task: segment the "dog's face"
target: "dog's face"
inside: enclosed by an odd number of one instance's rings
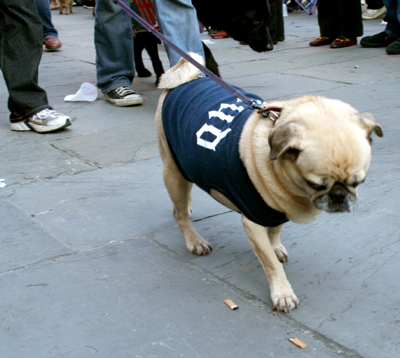
[[[273,46],[272,40],[269,33],[267,24],[270,17],[270,9],[268,0],[248,0],[243,2],[238,5],[233,5],[232,1],[224,0],[193,0],[193,3],[196,8],[199,20],[207,27],[211,26],[214,29],[226,31],[231,37],[238,41],[242,41],[248,44],[254,51],[261,52],[272,50]]]
[[[371,158],[371,133],[375,132],[378,136],[382,136],[382,129],[375,121],[371,114],[361,114],[349,105],[337,100],[332,100],[321,97],[304,96],[300,99],[289,101],[287,106],[283,105],[282,115],[271,132],[269,139],[271,160],[280,159],[285,177],[290,181],[291,191],[296,195],[307,197],[316,209],[331,212],[349,212],[356,202],[358,185],[366,179],[367,171]]]

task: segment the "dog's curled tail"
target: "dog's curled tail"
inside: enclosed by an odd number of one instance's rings
[[[177,64],[172,67],[162,75],[159,83],[158,88],[163,89],[172,89],[180,85],[195,79],[198,78],[201,71],[185,59],[181,58]],[[195,53],[188,53],[192,58],[204,66],[204,59],[199,55]]]

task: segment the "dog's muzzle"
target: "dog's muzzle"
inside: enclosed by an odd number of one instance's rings
[[[356,202],[356,198],[354,194],[350,193],[342,183],[336,183],[331,190],[327,193],[319,197],[314,201],[314,205],[317,209],[332,213],[339,212],[350,212],[353,208]]]

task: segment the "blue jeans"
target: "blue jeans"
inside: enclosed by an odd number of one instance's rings
[[[387,22],[387,24],[385,31],[385,32],[392,36],[396,37],[400,37],[400,0],[383,0],[384,3],[387,9],[387,12],[383,20]]]
[[[157,17],[157,21],[164,36],[166,37],[185,52],[193,52],[199,54],[204,58],[204,54],[203,47],[200,36],[200,32],[197,17],[197,13],[190,0],[153,0],[154,5]],[[175,65],[181,57],[180,55],[166,46],[166,48],[171,66]]]
[[[133,39],[131,17],[110,0],[97,0],[96,4],[95,31],[94,37],[96,53],[97,86],[104,93],[124,85],[131,86],[135,72],[134,62]],[[159,26],[164,34],[179,47],[188,52],[196,52],[204,56],[197,19],[197,14],[190,0],[153,0]],[[171,66],[177,63],[181,57],[173,51],[167,50]],[[129,0],[122,1],[129,7]]]
[[[8,107],[10,111],[10,122],[16,122],[21,121],[46,108],[51,108],[48,104],[46,92],[38,85],[38,71],[43,49],[43,39],[42,24],[35,5],[32,0],[0,0],[0,65],[9,94],[8,103]]]
[[[58,38],[58,34],[57,31],[52,23],[51,16],[50,1],[48,0],[35,0],[36,5],[37,9],[38,12],[43,25],[43,40],[44,40],[50,37],[54,37]]]

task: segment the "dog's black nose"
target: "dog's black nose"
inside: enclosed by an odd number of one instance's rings
[[[329,196],[332,202],[335,203],[339,204],[344,202],[348,194],[348,192],[346,188],[341,184],[340,183],[336,183],[331,190],[329,194]]]

